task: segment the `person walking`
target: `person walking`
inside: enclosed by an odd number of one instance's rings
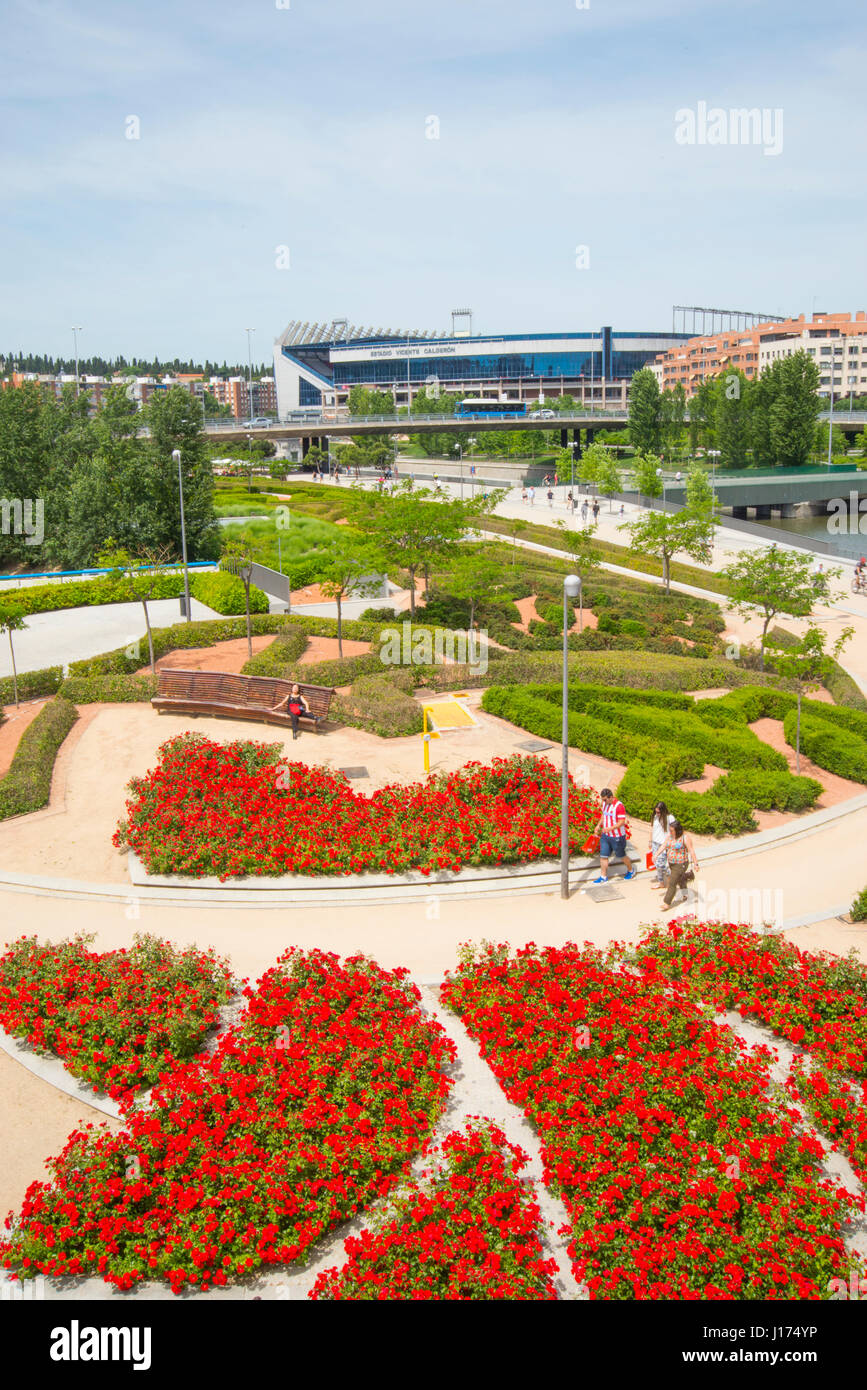
[[[598,521],[598,517],[600,506],[598,499],[594,498],[592,506],[592,510],[594,522]]]
[[[666,886],[668,876],[666,848],[670,823],[675,819],[670,814],[666,805],[662,800],[655,804],[651,828],[650,843],[648,849],[652,855],[656,874],[656,880],[652,885],[654,889],[660,889]]]
[[[528,494],[525,486],[522,491],[522,502],[526,505],[528,498]]]
[[[535,492],[535,488],[531,486],[528,491],[528,494],[530,506],[534,506]]]
[[[626,812],[622,802],[616,800],[610,788],[605,788],[601,791],[602,807],[602,814],[594,832],[600,835],[600,860],[601,876],[594,880],[595,885],[608,882],[609,859],[621,859],[625,862],[627,871],[624,877],[630,880],[636,875],[626,854]]]
[[[569,512],[573,514],[575,504],[572,491],[570,490],[567,495],[566,502],[566,507]]]
[[[550,509],[553,505],[553,501],[554,495],[553,490],[548,486],[547,496],[549,507]]]
[[[669,911],[674,904],[675,893],[680,890],[681,896],[680,901],[685,902],[688,898],[687,884],[694,878],[694,873],[688,868],[691,860],[694,870],[698,870],[699,866],[692,838],[684,830],[680,822],[675,817],[671,822],[665,848],[669,871],[668,887],[663,902],[663,911]]]
[[[586,498],[582,503],[581,510],[581,514],[582,522],[586,523],[588,515],[588,504]]]

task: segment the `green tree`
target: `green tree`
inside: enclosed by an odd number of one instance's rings
[[[459,542],[479,513],[480,498],[473,503],[454,501],[433,502],[434,493],[428,488],[409,490],[408,480],[404,480],[390,498],[359,491],[359,524],[368,536],[379,567],[398,566],[409,573],[410,617],[415,617],[415,587],[417,573],[436,561],[443,562],[452,557]]]
[[[0,605],[0,633],[4,632],[8,634],[13,681],[14,696],[16,707],[20,706],[15,657],[12,632],[21,630],[27,627],[22,608],[14,603],[3,601]]]
[[[634,374],[631,381],[629,405],[629,440],[639,452],[656,452],[660,451],[662,428],[662,411],[658,381],[654,373],[648,368],[643,368]]]
[[[239,577],[244,585],[245,599],[246,629],[248,645],[248,661],[253,659],[250,599],[250,592],[255,554],[249,538],[242,535],[240,538],[224,541],[218,568]]]
[[[214,487],[212,467],[201,423],[201,415],[196,402],[184,388],[175,386],[154,395],[148,405],[146,419],[152,434],[147,446],[150,479],[149,500],[152,510],[150,533],[143,541],[153,547],[171,546],[176,557],[181,553],[180,508],[177,465],[172,455],[175,448],[181,451],[186,532],[190,559],[214,559],[219,552],[219,534],[214,511]]]
[[[609,451],[601,444],[595,441],[588,445],[580,459],[576,463],[576,468],[583,483],[592,484],[598,484],[605,473],[610,459]]]
[[[801,618],[810,616],[817,599],[832,600],[831,581],[838,578],[842,572],[839,568],[826,571],[819,575],[813,573],[813,555],[772,545],[761,550],[742,550],[723,571],[730,584],[730,606],[741,615],[760,614],[763,621],[760,643],[760,665],[764,670],[766,637],[771,622],[779,615]]]
[[[609,497],[609,509],[613,512],[613,496],[622,491],[623,485],[621,474],[616,461],[612,455],[608,454],[600,470],[597,481],[600,492],[605,496]]]
[[[825,631],[810,624],[802,637],[796,642],[783,644],[767,642],[767,650],[772,653],[773,665],[778,674],[795,682],[797,691],[796,757],[796,773],[800,775],[800,741],[802,696],[808,691],[817,689],[827,682],[834,669],[834,663],[854,634],[854,628],[850,626],[841,631],[829,652],[825,651],[827,636]]]
[[[686,398],[684,387],[678,382],[674,387],[661,393],[660,400],[660,429],[661,441],[670,462],[675,454],[682,450],[685,439]]]
[[[470,608],[469,631],[474,629],[477,604],[486,600],[495,600],[503,588],[504,576],[502,565],[488,556],[483,549],[462,547],[449,566],[444,584],[448,593],[469,603]]]
[[[818,395],[819,372],[815,362],[802,350],[779,360],[779,391],[770,408],[770,439],[775,463],[784,466],[802,465],[808,461],[814,444],[816,421],[822,404]]]
[[[828,456],[828,447],[829,421],[818,421],[816,428],[816,437],[815,448],[819,461],[826,461]],[[832,457],[844,457],[847,453],[849,445],[846,436],[838,426],[832,426],[831,450]]]
[[[379,587],[379,577],[371,577],[370,570],[373,558],[366,548],[346,537],[342,536],[329,546],[319,580],[320,587],[325,597],[337,602],[337,636],[339,657],[343,657],[342,640],[342,603],[351,592],[365,597],[374,594]]]
[[[99,565],[113,571],[113,577],[131,602],[141,602],[145,619],[149,656],[152,676],[156,677],[156,665],[148,602],[157,594],[162,577],[166,574],[171,556],[170,547],[164,547],[162,551],[145,553],[135,558],[124,548],[109,542],[98,559]]]
[[[720,377],[716,408],[716,434],[720,456],[720,465],[725,468],[740,468],[745,466],[750,442],[750,414],[752,394],[751,385],[743,372],[739,370],[734,370]]]
[[[630,549],[636,553],[661,559],[665,592],[670,594],[670,569],[673,558],[681,552],[700,563],[707,564],[711,558],[714,529],[713,519],[703,514],[693,515],[687,507],[673,514],[657,511],[649,511],[631,522],[624,523],[619,529],[625,529],[630,537]]]
[[[599,553],[594,546],[593,539],[597,529],[596,524],[579,528],[571,527],[563,520],[558,520],[556,524],[561,533],[564,547],[573,558],[575,571],[583,578],[601,565]]]
[[[636,457],[634,472],[636,486],[640,495],[653,498],[661,496],[663,491],[662,479],[659,475],[661,467],[661,459],[655,454],[640,454]]]
[[[687,472],[685,485],[686,497],[686,507],[692,515],[712,518],[716,509],[715,500],[711,483],[705,470],[697,466],[693,466]]]
[[[717,433],[716,429],[719,398],[719,379],[712,378],[701,382],[689,402],[689,423],[690,447],[694,453],[700,445],[706,448],[716,447]]]

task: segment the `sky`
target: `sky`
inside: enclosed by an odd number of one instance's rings
[[[599,329],[670,331],[675,303],[779,314],[867,309],[865,196],[867,6],[845,0],[507,0],[152,0],[145,6],[95,0],[0,0],[0,200],[0,348],[71,355],[74,324],[84,354],[244,361],[251,327],[254,361],[270,360],[275,339],[292,318],[408,330],[447,330],[452,309],[471,307],[479,334]],[[743,144],[728,113],[744,108],[765,112],[765,132]]]

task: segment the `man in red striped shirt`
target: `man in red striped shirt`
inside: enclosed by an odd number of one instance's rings
[[[603,883],[608,881],[609,858],[621,859],[625,862],[627,871],[624,877],[629,880],[636,875],[626,854],[626,812],[622,802],[616,800],[610,788],[606,788],[601,791],[602,805],[602,814],[595,833],[600,834],[600,861],[601,875],[593,883]]]

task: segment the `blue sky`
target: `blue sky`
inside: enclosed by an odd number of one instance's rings
[[[293,317],[397,328],[446,329],[452,308],[471,306],[480,332],[670,328],[672,303],[692,303],[776,313],[867,308],[864,193],[866,13],[844,0],[593,0],[582,10],[571,0],[380,0],[206,0],[151,0],[147,7],[96,0],[2,0],[0,187],[0,347],[70,353],[72,324],[82,324],[81,352],[245,359],[247,326],[255,327],[255,358],[270,359],[273,339]],[[675,139],[676,111],[707,107],[782,109],[782,150],[768,156],[760,145],[681,145]],[[129,117],[138,117],[141,138],[128,140]],[[578,246],[588,247],[589,267],[576,268]],[[289,247],[289,268],[278,268],[278,247]]]

